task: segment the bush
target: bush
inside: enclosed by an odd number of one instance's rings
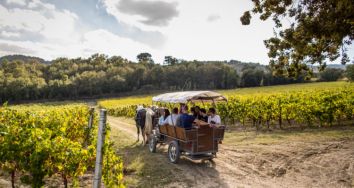
[[[350,64],[352,65],[347,65],[346,68],[345,76],[351,81],[354,81],[354,64]]]
[[[344,71],[341,69],[331,68],[327,68],[322,72],[320,74],[320,79],[318,80],[323,81],[337,81],[338,79],[342,77]]]

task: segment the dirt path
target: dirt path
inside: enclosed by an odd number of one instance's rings
[[[114,128],[118,129],[124,132],[129,134],[130,135],[135,138],[137,138],[137,133],[135,128],[135,130],[133,129],[135,126],[128,123],[122,121],[118,118],[111,116],[107,116],[107,120],[110,125]]]
[[[179,170],[176,174],[176,180],[180,179],[184,182],[179,181],[168,185],[167,187],[270,187],[354,187],[354,138],[348,138],[333,141],[317,142],[289,142],[282,144],[256,145],[258,144],[234,146],[226,145],[221,145],[218,153],[218,157],[212,162],[196,162],[185,159],[181,160],[176,166]],[[134,138],[136,138],[136,133],[133,125],[123,122],[118,119],[110,116],[108,120],[112,127],[117,128],[128,133]]]

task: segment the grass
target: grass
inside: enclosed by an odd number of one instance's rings
[[[125,169],[124,180],[124,184],[128,187],[160,187],[165,185],[169,183],[179,181],[174,174],[179,170],[176,165],[172,164],[168,161],[166,152],[163,148],[159,148],[156,154],[152,153],[148,150],[147,146],[143,147],[140,142],[136,142],[135,138],[132,138],[132,136],[112,127],[111,138],[115,143],[115,146],[114,146],[117,151],[118,155],[122,156],[124,164]]]

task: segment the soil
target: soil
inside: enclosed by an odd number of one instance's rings
[[[344,138],[340,139],[323,141],[313,141],[309,142],[302,141],[266,144],[234,145],[221,144],[216,158],[211,161],[193,161],[183,158],[175,165],[179,170],[176,171],[176,181],[162,187],[165,187],[256,187],[354,187],[354,138]],[[127,123],[111,117],[108,120],[111,126],[126,132],[136,139],[136,133],[134,130],[127,128]],[[161,155],[165,155],[164,151]]]
[[[239,146],[235,147],[229,146],[221,146],[217,157],[213,163],[204,163],[191,164],[194,163],[185,161],[180,165],[186,177],[190,177],[194,187],[205,187],[205,182],[210,187],[350,187],[354,186],[354,140],[342,140],[323,143],[300,143],[269,145],[265,145]]]

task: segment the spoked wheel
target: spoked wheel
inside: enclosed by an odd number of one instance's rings
[[[150,138],[149,145],[149,151],[153,153],[157,152],[156,151],[157,140],[155,136],[151,136]]]
[[[177,141],[174,141],[170,142],[168,149],[168,155],[170,162],[175,163],[177,163],[179,161],[180,155],[179,145],[178,145]]]

